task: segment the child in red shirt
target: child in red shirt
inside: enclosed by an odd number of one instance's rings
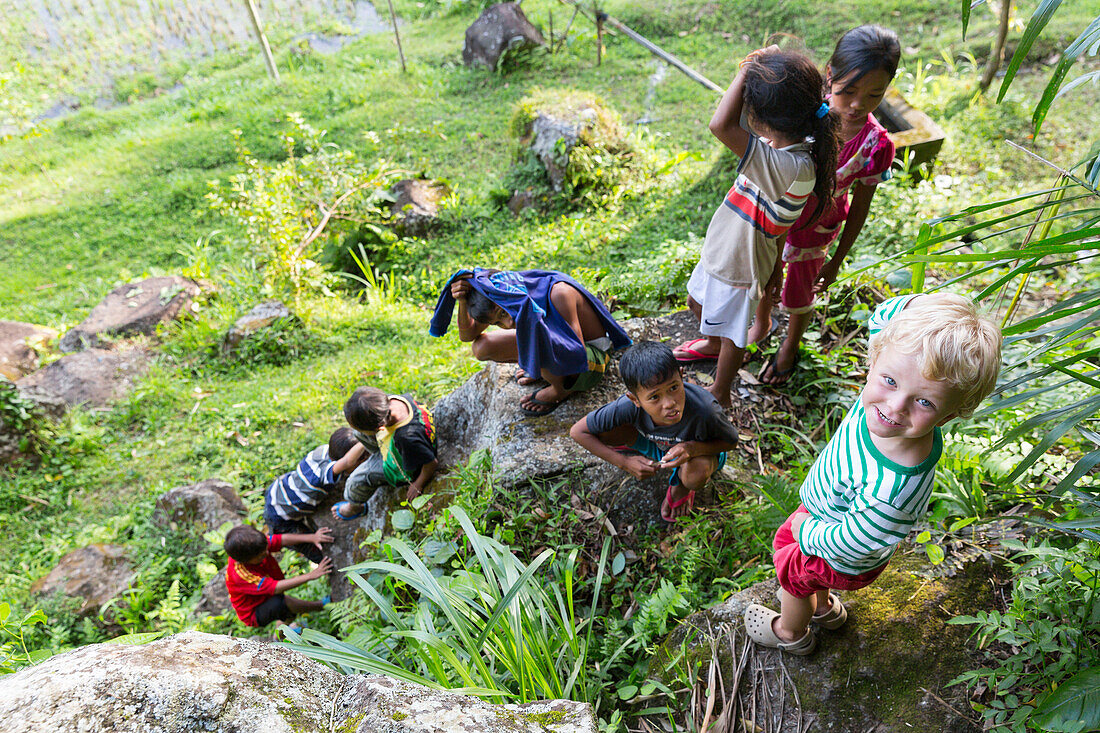
[[[243,525],[234,528],[227,534],[224,546],[229,559],[226,574],[226,584],[232,605],[240,620],[247,626],[256,627],[264,626],[274,621],[279,625],[292,621],[297,614],[320,610],[330,600],[327,596],[321,601],[308,601],[288,596],[283,592],[330,574],[333,562],[327,556],[310,572],[285,580],[282,570],[272,553],[280,550],[284,544],[312,544],[320,549],[322,544],[332,542],[331,530],[323,528],[312,534],[274,534],[269,538],[254,527]]]

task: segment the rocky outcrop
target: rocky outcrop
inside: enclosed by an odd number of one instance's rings
[[[970,733],[981,729],[961,713],[970,710],[965,685],[947,686],[956,675],[981,665],[966,648],[970,627],[947,624],[949,618],[995,607],[990,578],[1002,572],[979,558],[949,576],[929,565],[921,548],[903,544],[887,569],[870,587],[840,594],[849,612],[848,622],[837,631],[818,630],[818,650],[804,658],[758,647],[745,637],[742,615],[751,602],[779,610],[774,579],[752,586],[709,610],[690,617],[668,638],[650,668],[658,671],[663,660],[676,658],[684,643],[718,663],[725,694],[714,691],[720,701],[738,699],[741,709],[729,729],[800,730],[847,732],[906,733],[917,730],[950,733]]]
[[[200,292],[200,286],[190,279],[174,276],[162,276],[120,286],[111,291],[89,314],[80,324],[65,334],[59,342],[59,348],[64,351],[75,351],[102,345],[101,335],[119,335],[152,334],[159,324],[176,318]]]
[[[102,407],[124,396],[131,388],[135,379],[144,374],[148,367],[146,351],[137,347],[128,347],[116,350],[92,349],[65,356],[43,368],[20,379],[16,383],[21,393],[34,401],[46,403],[60,401],[70,408],[81,404],[90,407]]]
[[[162,525],[168,525],[175,529],[192,530],[200,534],[205,531],[218,528],[226,522],[240,524],[248,510],[235,488],[221,479],[208,479],[198,483],[174,488],[158,497],[153,515],[153,520]]]
[[[35,347],[42,348],[58,334],[55,330],[46,327],[13,321],[0,320],[0,375],[14,381],[36,370],[39,365],[39,357]]]
[[[134,571],[123,546],[106,544],[94,544],[71,552],[64,556],[49,574],[38,580],[31,586],[31,593],[44,596],[55,594],[77,599],[81,602],[77,613],[81,615],[93,615],[105,603],[125,591],[134,575]]]
[[[292,317],[290,310],[281,302],[274,300],[270,300],[259,303],[246,314],[240,317],[226,333],[222,342],[222,352],[227,355],[236,351],[241,342],[251,337],[261,330],[269,327],[278,320]]]
[[[433,408],[441,463],[446,467],[464,463],[475,450],[490,450],[496,479],[505,487],[520,487],[532,480],[571,476],[567,491],[605,511],[616,532],[630,532],[650,524],[660,524],[659,511],[671,470],[660,471],[653,479],[638,481],[579,447],[568,435],[570,427],[584,415],[625,393],[614,358],[602,383],[588,392],[576,394],[547,417],[525,418],[517,407],[521,398],[538,386],[521,387],[514,381],[514,366],[490,363]],[[664,317],[637,319],[622,324],[635,341],[642,339],[669,340],[672,344],[697,333],[697,323],[688,311]],[[706,492],[699,492],[696,501],[707,502]],[[732,456],[727,465],[733,470],[737,459]]]
[[[395,229],[400,234],[408,236],[423,236],[429,233],[437,221],[439,204],[451,191],[450,187],[442,181],[426,179],[404,179],[394,184],[392,190],[395,200],[391,209],[395,219]]]
[[[594,733],[597,729],[590,705],[563,700],[515,705],[494,705],[472,697],[436,691],[375,675],[345,676],[287,648],[253,640],[190,632],[141,646],[96,644],[62,654],[2,679],[0,699],[0,731],[27,733],[86,731],[189,733],[200,730],[242,733],[291,733],[299,731],[342,731],[349,733],[444,731],[510,733],[531,732]]]
[[[480,66],[493,70],[497,69],[501,59],[507,52],[532,49],[546,44],[541,32],[526,18],[518,2],[507,2],[494,5],[485,10],[481,15],[466,31],[463,52],[463,62],[467,67]]]

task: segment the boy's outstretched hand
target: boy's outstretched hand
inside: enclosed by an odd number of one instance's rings
[[[313,569],[306,574],[308,576],[312,579],[318,579],[326,575],[330,574],[333,568],[332,560],[328,557],[324,557],[320,563]]]
[[[641,480],[652,476],[656,474],[658,469],[658,464],[650,459],[640,455],[630,455],[624,457],[624,462],[622,468],[635,478]]]
[[[322,544],[333,542],[333,536],[330,528],[326,527],[321,527],[314,534],[310,535],[307,541],[319,549],[322,549]]]

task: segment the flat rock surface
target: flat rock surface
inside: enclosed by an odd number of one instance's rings
[[[16,381],[19,390],[33,400],[40,395],[59,399],[69,408],[81,405],[92,407],[102,407],[123,397],[131,388],[135,379],[147,371],[147,353],[139,347],[128,347],[115,350],[91,349],[67,355],[43,368]]]
[[[64,351],[74,351],[101,345],[100,335],[115,335],[152,334],[160,323],[174,319],[200,292],[200,285],[189,279],[173,275],[149,278],[120,286],[111,291],[88,315],[80,324],[65,334],[58,345]]]
[[[46,327],[14,321],[0,320],[0,374],[10,380],[14,381],[36,370],[39,364],[39,356],[34,346],[43,347],[58,334],[55,330]]]
[[[380,731],[436,732],[440,731],[593,733],[597,730],[590,706],[566,700],[515,705],[494,705],[475,698],[433,690],[374,675],[344,676],[282,645],[190,631],[141,646],[95,644],[59,655],[0,680],[0,732],[49,733],[60,731],[111,731],[117,733],[232,731],[236,733],[296,733],[302,731],[339,731],[361,733]]]
[[[94,544],[73,551],[64,556],[50,573],[36,581],[31,587],[31,593],[44,596],[59,593],[64,596],[79,599],[81,603],[78,613],[82,615],[94,614],[105,603],[125,591],[134,575],[134,571],[123,546],[106,544]]]

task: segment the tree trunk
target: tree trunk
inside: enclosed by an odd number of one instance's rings
[[[1005,50],[1005,43],[1007,35],[1011,10],[1011,0],[1001,0],[998,31],[997,36],[994,43],[982,78],[979,87],[982,94],[989,89],[997,72],[1002,64]]]

